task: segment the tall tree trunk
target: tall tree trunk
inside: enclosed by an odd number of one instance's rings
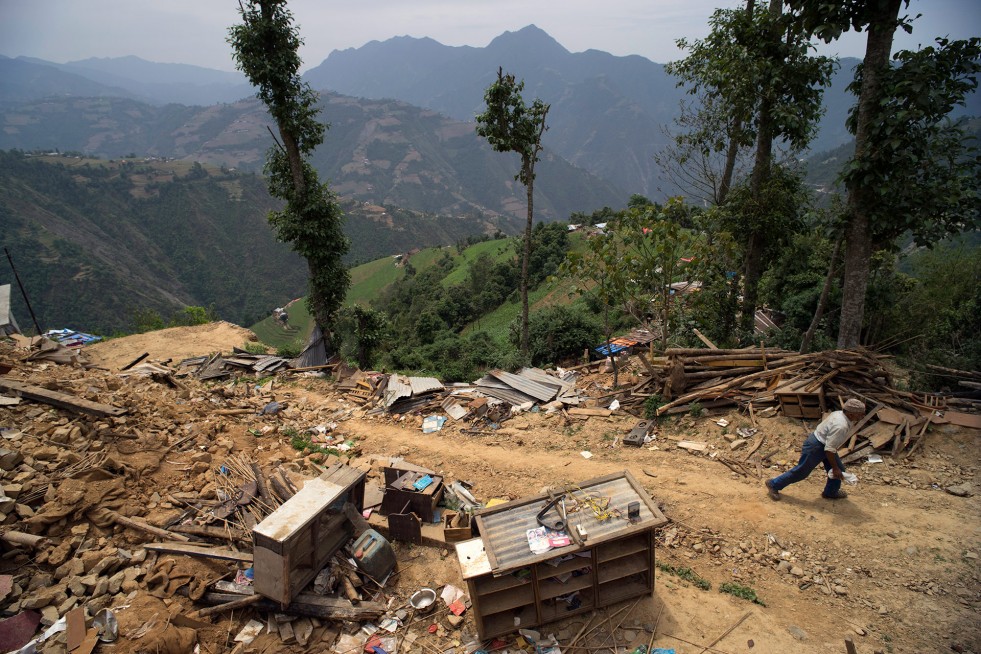
[[[838,348],[852,348],[860,345],[873,242],[870,212],[873,208],[875,200],[874,189],[868,188],[852,178],[846,185],[847,192],[845,237],[844,274],[842,310],[838,339]],[[862,71],[862,84],[857,108],[854,159],[862,162],[874,145],[868,141],[868,133],[880,95],[882,73],[888,66],[896,25],[902,0],[887,0],[876,4],[878,11],[868,27],[867,45]]]
[[[809,326],[802,339],[799,354],[805,354],[809,349],[815,332],[824,312],[828,299],[842,240],[841,234],[839,235],[835,243],[832,255],[830,257],[828,270],[819,300],[812,321]]]
[[[738,140],[735,135],[742,129],[742,120],[737,118],[734,123],[731,133],[730,139],[727,150],[725,163],[716,197],[716,205],[723,205],[730,190],[736,161],[739,149]]]
[[[750,179],[750,193],[755,202],[759,204],[764,185],[769,178],[772,159],[773,129],[773,88],[768,86],[763,89],[763,96],[760,102],[757,123],[757,136],[753,170]],[[755,325],[755,314],[758,297],[758,288],[763,269],[763,257],[765,242],[765,236],[758,227],[750,227],[746,242],[744,268],[744,291],[742,311],[742,325],[744,330],[752,331]],[[770,0],[768,11],[774,26],[782,10],[782,0]],[[780,40],[780,33],[772,26],[768,38]]]
[[[521,333],[521,351],[523,355],[527,356],[529,352],[529,318],[528,285],[529,269],[533,220],[533,197],[534,163],[530,158],[525,158],[523,165],[526,171],[527,217],[524,239],[524,249],[522,262],[521,283],[522,314]]]

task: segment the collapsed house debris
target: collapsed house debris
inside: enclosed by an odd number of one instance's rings
[[[115,371],[39,358],[0,342],[0,395],[16,401],[4,409],[0,533],[9,560],[36,564],[0,578],[0,632],[14,651],[34,640],[37,651],[89,652],[107,640],[138,641],[146,651],[190,653],[199,642],[224,643],[228,626],[214,622],[236,615],[237,654],[256,642],[322,646],[334,652],[444,650],[447,630],[459,629],[458,646],[468,654],[520,644],[502,637],[536,626],[650,592],[655,570],[653,529],[664,524],[664,516],[629,472],[587,481],[516,501],[501,488],[487,491],[437,469],[386,456],[348,464],[337,456],[359,452],[343,422],[353,415],[397,422],[446,413],[441,425],[471,437],[493,432],[521,413],[539,411],[562,421],[593,420],[630,410],[639,415],[648,399],[671,383],[663,412],[719,401],[744,409],[752,419],[797,409],[809,421],[847,396],[863,396],[872,408],[848,445],[857,457],[876,449],[907,457],[921,447],[929,425],[946,420],[968,423],[977,416],[949,409],[974,406],[969,400],[944,401],[894,390],[876,356],[863,352],[820,353],[804,357],[778,350],[670,351],[662,360],[633,355],[623,388],[585,366],[575,370],[492,371],[475,384],[445,385],[433,378],[410,378],[331,366],[341,408],[316,407],[269,373],[297,374],[296,370],[254,355],[209,356],[181,365],[140,356]],[[468,593],[447,582],[404,588],[399,581],[411,561],[397,555],[401,541],[445,549],[456,542]],[[712,456],[740,475],[758,474],[770,455],[762,433],[739,427],[729,445],[748,453],[741,459],[719,456],[699,441],[678,441],[676,446]],[[644,419],[623,436],[623,445],[650,445],[657,421]],[[296,460],[264,450],[277,435],[298,453]],[[537,536],[528,534],[560,521],[569,528]],[[198,374],[233,358],[216,377]]]

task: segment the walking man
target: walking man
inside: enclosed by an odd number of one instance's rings
[[[826,482],[822,497],[829,499],[840,499],[847,496],[846,492],[840,489],[844,468],[837,451],[846,439],[851,426],[865,415],[865,406],[862,401],[853,398],[846,401],[841,411],[832,412],[805,440],[798,464],[790,470],[765,482],[769,497],[776,502],[781,499],[780,491],[789,485],[805,480],[819,463],[823,463],[826,472],[832,471]]]

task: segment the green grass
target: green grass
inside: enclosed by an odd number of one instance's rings
[[[669,564],[661,563],[657,563],[656,567],[660,570],[674,575],[691,583],[702,590],[710,590],[711,584],[709,581],[701,577],[690,568],[684,567],[676,567]]]
[[[726,593],[752,602],[765,607],[765,603],[759,599],[755,591],[751,587],[745,586],[736,582],[726,582],[720,585],[719,590],[722,593]]]
[[[520,298],[513,302],[506,302],[468,327],[464,332],[483,331],[488,333],[494,342],[502,345],[507,344],[510,324],[521,315],[521,307]],[[578,306],[586,312],[585,301],[581,298],[569,298],[569,292],[573,284],[568,280],[559,280],[551,283],[547,282],[529,293],[529,308],[531,312],[553,305],[569,305]]]
[[[387,257],[361,265],[351,270],[351,285],[348,291],[345,304],[349,305],[360,304],[367,304],[379,295],[382,290],[405,275],[405,267],[396,266],[396,261],[392,257]]]
[[[279,322],[271,315],[250,327],[262,343],[274,348],[290,345],[299,340],[301,350],[313,328],[313,320],[306,307],[305,298],[293,302],[287,309],[290,328],[286,331]]]
[[[488,254],[496,263],[514,256],[514,249],[509,239],[499,239],[475,244],[465,249],[462,255],[457,255],[454,249],[455,269],[448,274],[442,281],[443,288],[447,288],[453,285],[460,284],[466,281],[470,265],[482,254]]]

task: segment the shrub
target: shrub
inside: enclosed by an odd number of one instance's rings
[[[554,363],[563,359],[577,356],[586,348],[590,347],[602,339],[602,331],[598,322],[585,313],[566,306],[554,306],[531,314],[529,318],[529,353],[532,365],[540,365]],[[513,347],[518,348],[520,341],[520,320],[516,319],[510,326],[509,339]]]

